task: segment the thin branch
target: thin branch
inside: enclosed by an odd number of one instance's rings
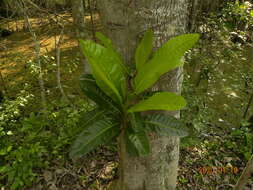
[[[61,49],[60,47],[63,40],[64,28],[63,26],[62,28],[59,39],[58,38],[58,42],[57,39],[55,45],[56,51],[56,55],[57,71],[57,85],[60,90],[61,94],[62,94],[63,98],[69,102],[70,102],[70,101],[66,95],[61,84],[61,73],[60,69],[61,63]]]
[[[25,2],[22,0],[19,1],[22,3],[18,3],[20,7],[23,11],[24,16],[27,23],[28,28],[30,33],[32,36],[35,46],[35,52],[37,65],[39,69],[39,74],[38,78],[41,91],[41,97],[43,108],[43,110],[46,114],[47,109],[46,96],[44,84],[42,68],[41,68],[40,51],[40,43],[37,38],[36,34],[33,30],[32,26],[29,20],[28,14],[25,6]]]

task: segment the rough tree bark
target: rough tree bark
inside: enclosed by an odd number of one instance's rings
[[[106,34],[113,40],[114,44],[122,54],[124,59],[127,64],[134,64],[134,53],[136,46],[143,34],[148,29],[152,29],[155,34],[155,41],[154,46],[156,50],[159,47],[171,37],[181,34],[186,32],[186,27],[188,20],[188,0],[140,0],[136,1],[132,0],[98,0],[98,8],[100,12],[103,25]],[[138,158],[130,157],[123,148],[122,151],[123,157],[120,161],[121,167],[122,168],[119,182],[115,189],[120,190],[171,190],[175,189],[176,183],[179,154],[179,138],[173,137],[168,138],[168,137],[159,138],[152,134],[152,136],[150,135],[152,151],[148,157]],[[182,78],[182,67],[162,77],[160,81],[156,85],[156,89],[166,90],[180,93]],[[169,113],[179,117],[179,112]]]
[[[85,30],[84,9],[84,7],[83,0],[73,0],[71,1],[72,5],[72,15],[73,19],[74,27],[76,31],[76,38],[79,39],[84,39],[88,36]],[[87,70],[86,65],[85,57],[84,56],[81,49],[80,45],[79,43],[80,55],[80,62],[82,63],[84,68],[84,73]]]

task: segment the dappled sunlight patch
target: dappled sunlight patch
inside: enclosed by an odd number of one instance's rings
[[[229,97],[239,98],[239,97],[235,92],[231,92],[229,95]]]
[[[1,45],[0,46],[0,69],[5,81],[6,86],[18,88],[22,88],[22,85],[18,85],[24,83],[25,81],[29,81],[34,84],[38,83],[37,79],[33,77],[33,81],[30,80],[30,74],[29,74],[32,64],[36,64],[35,53],[34,41],[31,34],[30,35],[29,30],[23,30],[17,31],[11,35],[5,38],[1,38],[0,41]],[[56,83],[56,77],[55,73],[56,71],[55,60],[46,61],[43,56],[55,57],[55,39],[58,39],[60,36],[60,31],[55,25],[50,25],[51,30],[43,31],[45,29],[49,27],[46,24],[47,18],[31,18],[30,21],[35,30],[40,43],[40,54],[43,68],[43,72],[48,73],[45,75],[46,86],[49,82],[51,85]],[[73,87],[78,89],[78,86],[72,84],[76,77],[76,75],[72,75],[69,78],[69,72],[79,72],[83,70],[78,68],[83,67],[76,60],[78,49],[77,41],[73,37],[73,33],[71,28],[65,28],[65,32],[63,36],[63,41],[61,45],[61,52],[62,78],[65,85],[67,81],[67,85],[72,87],[67,89],[73,91]],[[18,20],[17,22],[13,21],[9,23],[9,27],[13,30],[17,30],[15,28],[11,28],[16,26],[23,29],[24,20]],[[67,20],[68,15],[61,15],[66,17]],[[42,30],[36,27],[42,27],[43,30]],[[44,29],[43,28],[43,24],[45,25]]]

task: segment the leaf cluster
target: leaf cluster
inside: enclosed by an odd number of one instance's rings
[[[150,88],[158,81],[161,76],[171,70],[183,65],[182,58],[186,51],[190,49],[197,41],[200,35],[196,34],[186,34],[172,38],[154,53],[152,52],[153,36],[153,32],[149,30],[145,34],[137,48],[135,54],[135,69],[133,73],[129,73],[130,69],[123,61],[121,55],[117,52],[113,46],[112,41],[102,34],[97,32],[97,38],[101,41],[101,45],[90,40],[80,40],[81,46],[84,54],[92,68],[92,75],[88,74],[82,76],[80,81],[82,90],[87,97],[96,103],[97,107],[84,116],[82,125],[84,129],[77,138],[73,144],[70,154],[71,157],[79,157],[88,153],[95,148],[110,141],[119,136],[123,139],[129,153],[134,156],[140,156],[149,154],[150,149],[148,133],[151,132],[161,136],[165,135],[182,137],[188,135],[183,123],[174,117],[166,114],[151,114],[143,116],[142,112],[146,111],[159,110],[173,111],[182,109],[186,106],[186,102],[182,96],[169,92],[157,92],[147,93]]]

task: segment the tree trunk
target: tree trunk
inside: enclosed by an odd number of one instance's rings
[[[191,32],[197,31],[197,28],[199,24],[195,24],[203,21],[203,15],[207,15],[218,10],[224,2],[221,0],[204,0],[206,1],[200,0],[190,0],[190,15],[189,24],[189,28]]]
[[[98,8],[100,12],[103,25],[106,34],[113,40],[114,44],[122,54],[124,59],[127,64],[134,64],[134,53],[136,46],[147,29],[153,29],[155,36],[155,40],[154,44],[155,50],[159,47],[171,37],[177,35],[181,34],[186,32],[186,27],[188,18],[187,16],[188,12],[187,7],[188,0],[140,0],[136,1],[132,0],[98,0]],[[124,145],[121,148],[121,161],[120,159],[121,170],[120,179],[118,185],[115,189],[120,190],[175,190],[176,184],[179,154],[179,138],[175,137],[165,137],[159,138],[153,134],[150,135],[152,152],[148,157],[135,158],[131,157],[126,153]],[[155,89],[165,90],[180,93],[182,78],[182,67],[164,75],[156,85]],[[179,117],[179,112],[170,112],[169,114]]]
[[[82,39],[84,39],[88,36],[85,30],[84,10],[84,7],[83,0],[73,0],[71,1],[72,5],[72,14],[74,26],[76,32],[76,36],[77,40]],[[79,42],[78,41],[80,52],[80,61],[84,68],[84,72],[87,72],[86,63],[85,58],[82,52]]]

